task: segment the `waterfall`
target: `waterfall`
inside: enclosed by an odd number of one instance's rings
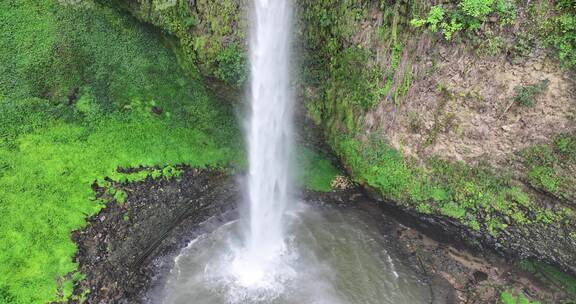
[[[261,280],[267,272],[266,266],[276,259],[285,250],[284,223],[284,213],[291,200],[291,154],[293,142],[293,95],[290,89],[290,71],[289,64],[292,9],[290,1],[284,0],[254,0],[252,8],[252,24],[249,38],[250,64],[250,96],[251,114],[247,132],[249,169],[248,176],[248,223],[245,235],[246,247],[239,258],[242,262],[238,272],[240,280],[248,284]]]

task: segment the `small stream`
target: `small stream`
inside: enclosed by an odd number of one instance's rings
[[[175,259],[175,265],[168,277],[161,303],[172,304],[268,303],[273,304],[305,303],[356,304],[413,304],[430,302],[430,287],[419,280],[418,276],[396,256],[385,248],[385,236],[381,233],[373,219],[362,211],[353,208],[313,207],[302,203],[287,212],[287,247],[270,273],[254,274],[259,279],[251,281],[251,277],[238,277],[234,268],[238,266],[237,255],[243,241],[239,221],[231,221],[210,233],[204,234],[193,240]],[[250,273],[249,269],[244,269],[243,273]]]

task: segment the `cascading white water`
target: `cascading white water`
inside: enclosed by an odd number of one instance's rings
[[[292,148],[292,129],[293,98],[290,89],[290,73],[289,68],[292,7],[290,0],[254,0],[253,7],[250,40],[251,104],[251,116],[247,134],[249,159],[248,193],[249,205],[249,226],[246,235],[246,247],[241,258],[247,281],[256,280],[265,272],[266,261],[273,261],[284,249],[284,212],[291,199],[290,157]]]
[[[248,135],[249,151],[249,197],[250,217],[249,250],[253,252],[264,252],[268,254],[281,249],[283,241],[282,219],[286,206],[290,200],[290,152],[292,148],[292,112],[293,104],[289,84],[290,23],[291,15],[290,0],[254,0],[254,21],[250,38],[251,88],[251,118]]]

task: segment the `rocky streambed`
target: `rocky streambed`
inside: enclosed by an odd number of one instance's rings
[[[126,201],[121,204],[113,200],[97,215],[90,218],[88,228],[74,233],[73,237],[79,248],[76,259],[80,266],[80,271],[87,277],[75,285],[75,294],[80,295],[89,303],[158,303],[156,296],[163,287],[166,276],[174,264],[174,258],[188,243],[199,235],[213,230],[238,217],[237,205],[241,198],[237,179],[217,170],[184,168],[181,177],[170,179],[147,179],[141,182],[114,185],[129,194]],[[354,208],[376,223],[380,233],[385,236],[386,249],[401,257],[402,263],[413,270],[420,279],[429,285],[432,303],[497,303],[503,291],[522,292],[536,299],[554,303],[561,303],[569,297],[562,289],[516,267],[514,262],[497,253],[475,247],[466,247],[441,229],[442,225],[434,225],[381,202],[374,201],[359,188],[324,193],[306,192],[301,199],[320,208]],[[106,194],[106,189],[96,188],[98,195]]]

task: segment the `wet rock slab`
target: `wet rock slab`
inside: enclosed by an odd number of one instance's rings
[[[81,294],[87,292],[86,303],[138,303],[147,302],[147,290],[154,288],[156,274],[171,267],[169,258],[157,259],[177,254],[201,229],[210,229],[199,225],[216,215],[234,214],[238,198],[238,191],[235,181],[223,173],[215,170],[192,169],[187,168],[179,178],[170,181],[161,179],[154,180],[150,178],[145,181],[121,186],[128,194],[127,200],[122,204],[111,202],[97,215],[90,218],[88,227],[72,234],[79,247],[76,257],[81,272],[86,275],[86,279],[75,286],[75,294]],[[105,189],[97,189],[97,193],[103,193]]]

